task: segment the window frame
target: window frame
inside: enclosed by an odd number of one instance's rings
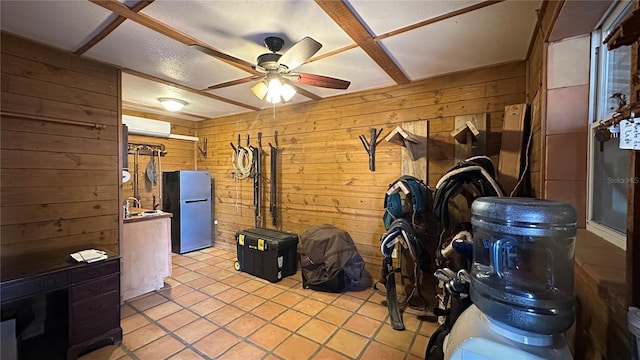
[[[602,121],[607,119],[612,114],[608,114],[601,118],[600,104],[606,104],[606,96],[603,84],[606,82],[606,71],[603,71],[607,53],[606,45],[602,43],[606,35],[604,31],[617,21],[624,12],[631,10],[633,3],[629,0],[614,3],[604,16],[600,23],[591,34],[591,46],[589,106],[588,166],[587,183],[587,210],[586,229],[618,247],[626,251],[626,234],[603,224],[593,219],[593,199],[592,195],[594,190],[594,155],[599,145],[594,136],[594,131]],[[631,71],[628,76],[631,77]]]

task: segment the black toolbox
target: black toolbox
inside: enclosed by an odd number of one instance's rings
[[[288,276],[295,274],[297,270],[297,251],[298,235],[296,234],[272,229],[262,228],[253,228],[240,231],[236,233],[237,255],[236,270],[242,271],[267,280],[271,282],[277,282]]]

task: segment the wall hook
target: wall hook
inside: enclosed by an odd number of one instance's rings
[[[199,148],[201,147],[198,145],[198,149],[204,158],[207,158],[207,149],[208,141],[206,137],[204,137],[203,142],[203,148]],[[232,145],[233,147],[233,144]]]
[[[359,137],[365,149],[369,155],[369,167],[370,171],[375,171],[375,152],[376,146],[383,140],[377,140],[383,130],[383,128],[376,132],[376,128],[371,128],[371,142],[367,141],[366,137],[364,135],[360,135]]]

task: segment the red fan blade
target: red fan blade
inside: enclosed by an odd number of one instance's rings
[[[298,82],[308,85],[327,88],[336,89],[341,89],[343,90],[348,88],[350,84],[350,81],[314,74],[304,73],[296,73],[290,75],[299,76]]]

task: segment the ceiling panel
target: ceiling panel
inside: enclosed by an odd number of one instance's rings
[[[525,59],[530,40],[533,33],[536,21],[535,10],[540,7],[540,1],[509,1],[496,4],[449,19],[432,24],[382,40],[382,44],[411,79],[415,80],[442,74],[480,67],[488,65]]]
[[[347,3],[367,26],[374,37],[395,30],[449,13],[481,2],[483,1],[443,0],[415,1],[384,1],[362,0],[348,0]]]
[[[189,103],[181,110],[187,114],[198,115],[206,118],[210,118],[240,113],[249,111],[250,110],[220,101],[201,95],[149,80],[125,73],[123,73],[122,78],[123,88],[122,93],[123,99],[136,103],[143,104],[150,104],[152,108],[161,108],[157,99],[160,97],[171,97],[180,99]]]
[[[2,29],[47,44],[70,51],[75,51],[105,27],[115,16],[111,12],[86,1],[9,1],[1,0],[0,5],[0,23]]]
[[[202,89],[214,84],[228,81],[247,76],[248,73],[226,64],[174,40],[149,29],[132,21],[126,21],[113,32],[95,46],[86,52],[87,56],[141,72],[196,89]]]
[[[289,0],[277,1],[206,1],[156,1],[146,8],[142,12],[186,33],[228,54],[255,64],[257,56],[268,51],[263,43],[265,37],[275,35],[283,38],[285,42],[282,52],[307,35],[324,45],[317,55],[354,43],[352,39],[323,11],[312,1]]]

